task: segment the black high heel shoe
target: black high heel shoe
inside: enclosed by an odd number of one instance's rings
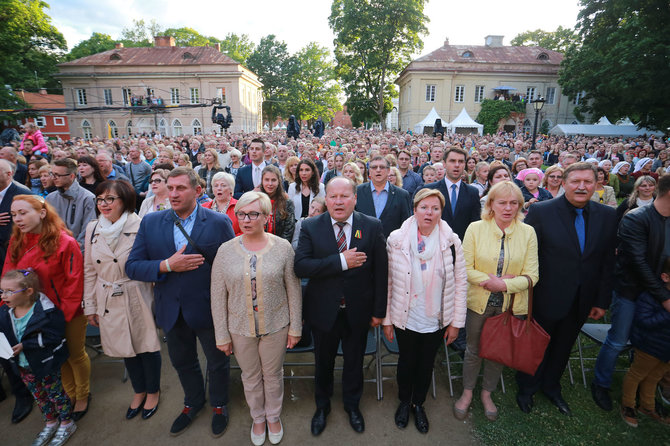
[[[82,411],[74,411],[72,414],[72,419],[73,421],[77,421],[81,420],[88,411],[92,397],[93,396],[89,393],[87,400],[88,401],[86,409]]]
[[[150,409],[146,409],[142,408],[142,420],[146,420],[153,416],[156,412],[158,408],[160,400],[160,396],[159,394],[159,399],[154,407]],[[145,400],[146,402],[146,397]]]
[[[138,406],[139,407],[133,408],[129,407],[126,413],[126,419],[130,420],[131,419],[135,418],[143,409],[144,402],[146,401],[146,394],[143,400]]]

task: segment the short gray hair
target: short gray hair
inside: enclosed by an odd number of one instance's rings
[[[272,204],[270,199],[265,193],[254,191],[250,191],[243,194],[237,202],[234,209],[236,213],[242,208],[247,206],[251,204],[256,201],[259,201],[260,208],[262,213],[269,216],[272,212]]]
[[[224,180],[230,188],[234,191],[235,187],[235,176],[229,173],[225,172],[218,172],[212,177],[211,181],[212,187],[217,181],[222,180]]]

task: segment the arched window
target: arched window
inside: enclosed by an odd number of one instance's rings
[[[174,119],[172,123],[172,127],[173,135],[171,136],[182,136],[183,134],[182,124],[180,120],[178,119]]]
[[[466,51],[462,53],[462,57],[465,58],[471,58],[473,57],[473,53],[470,51]]]
[[[538,61],[539,60],[549,60],[549,55],[543,52],[537,56]]]
[[[132,136],[132,120],[128,120],[126,123],[126,128],[127,136]]]
[[[523,132],[529,134],[532,132],[532,124],[530,120],[528,119],[527,118],[524,122],[523,127]]]
[[[199,120],[198,119],[194,119],[191,124],[193,129],[192,135],[201,135],[202,133],[202,126]]]
[[[167,136],[167,123],[165,119],[161,119],[159,122],[158,132],[163,136]]]
[[[113,61],[121,60],[121,56],[117,53],[114,53],[108,58]]]
[[[92,128],[90,122],[87,120],[83,120],[81,124],[83,138],[88,140],[92,139]]]
[[[182,57],[184,58],[182,59],[195,59],[195,57],[189,52],[185,52]]]
[[[108,122],[109,130],[109,134],[110,134],[112,138],[118,138],[119,134],[118,128],[116,123],[112,120],[111,120],[109,121]]]

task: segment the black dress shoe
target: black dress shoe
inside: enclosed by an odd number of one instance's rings
[[[410,410],[410,403],[401,402],[397,409],[395,413],[395,423],[397,427],[404,429],[408,425]]]
[[[520,394],[521,393],[517,393],[516,398],[517,403],[519,407],[522,412],[527,414],[530,413],[533,406],[533,400],[532,396]]]
[[[567,403],[562,397],[561,395],[556,395],[558,396],[548,396],[549,400],[556,406],[561,414],[568,416],[572,416],[572,413]]]
[[[135,418],[142,410],[142,408],[146,400],[146,394],[144,398],[138,407],[134,408],[130,407],[127,410],[126,415],[126,419],[130,420],[131,419]]]
[[[592,397],[597,406],[606,411],[611,411],[613,408],[612,401],[608,389],[597,384],[593,382],[591,384],[591,389]]]
[[[153,416],[157,411],[159,403],[157,402],[156,406],[150,409],[146,409],[142,408],[142,420],[146,420]]]
[[[17,396],[15,406],[13,410],[12,417],[12,423],[19,423],[29,415],[33,407],[33,403],[34,399],[30,396]]]
[[[312,435],[317,436],[321,434],[325,430],[327,417],[330,412],[330,406],[324,408],[318,408],[314,414],[311,423],[311,431]]]
[[[418,431],[424,434],[428,432],[429,428],[429,423],[424,409],[422,405],[416,405],[412,407],[415,419],[415,425]]]
[[[358,433],[363,433],[365,429],[365,425],[363,416],[359,409],[350,409],[345,411],[348,413],[349,417],[350,424],[354,431]]]
[[[229,419],[227,408],[225,406],[213,407],[212,428],[212,435],[217,438],[223,435],[228,425]]]
[[[91,396],[90,392],[87,399],[88,400],[87,407],[82,411],[74,411],[72,414],[72,420],[76,422],[83,418],[86,414],[87,413],[90,406]]]
[[[202,407],[196,409],[188,406],[184,406],[182,412],[174,421],[171,427],[170,432],[170,436],[176,436],[184,432],[190,425],[195,418]]]

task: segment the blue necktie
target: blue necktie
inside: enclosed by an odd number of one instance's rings
[[[455,215],[455,211],[457,202],[457,188],[456,184],[452,184],[451,189],[452,189],[451,196],[450,200],[451,202],[452,215]]]
[[[583,214],[583,209],[575,209],[577,214],[575,218],[575,227],[580,247],[580,251],[583,253],[585,245],[585,222]]]

